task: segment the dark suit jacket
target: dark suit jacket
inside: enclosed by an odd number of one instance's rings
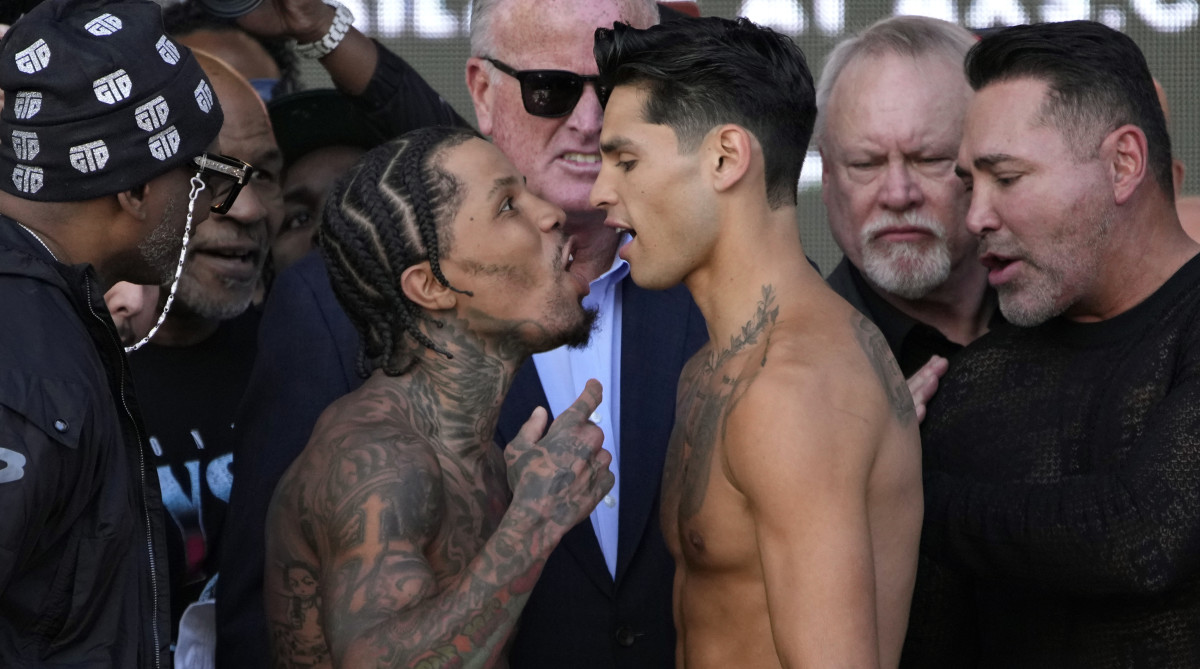
[[[708,339],[704,319],[683,286],[659,293],[638,289],[628,277],[622,284],[622,419],[621,499],[616,580],[610,576],[589,520],[572,529],[550,557],[525,609],[512,649],[512,666],[519,669],[668,668],[674,664],[674,632],[671,606],[673,563],[665,548],[658,522],[658,493],[667,442],[673,424],[675,389],[683,364]],[[355,371],[358,337],[335,299],[321,258],[314,252],[279,277],[266,306],[260,330],[259,355],[237,425],[243,436],[235,453],[233,490],[224,540],[218,594],[218,668],[269,666],[269,645],[262,600],[265,518],[273,487],[303,448],[322,409],[362,383]],[[549,408],[532,360],[519,370],[503,408],[496,436],[507,444],[538,404]]]
[[[659,523],[659,491],[667,444],[673,425],[676,387],[683,365],[708,339],[704,319],[683,285],[661,293],[639,289],[628,276],[622,283],[621,443],[621,481],[616,578],[611,577],[589,520],[575,527],[551,555],[524,611],[510,657],[513,669],[536,668],[608,669],[615,668],[671,668],[674,664],[674,627],[671,607],[674,565],[666,549]],[[535,406],[549,406],[532,360],[521,367],[503,407],[497,432],[502,444],[511,440]]]

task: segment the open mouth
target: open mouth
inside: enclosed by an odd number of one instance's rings
[[[575,258],[575,242],[573,238],[568,238],[561,250],[560,263],[563,270],[569,272]]]
[[[618,237],[624,234],[629,234],[631,238],[636,236],[636,231],[631,227],[618,221],[611,219],[606,219],[604,225],[614,229],[614,232]]]
[[[208,271],[215,273],[224,280],[238,282],[249,282],[257,280],[261,269],[264,251],[254,247],[239,247],[211,247],[195,250],[194,259],[209,267]]]
[[[586,164],[599,164],[601,159],[598,153],[565,152],[561,157],[564,160],[571,162]]]
[[[217,258],[226,260],[253,263],[257,262],[259,255],[258,249],[252,250],[210,249],[205,250],[198,250],[197,253],[211,256]]]
[[[1021,262],[1021,258],[1002,256],[990,253],[987,253],[980,257],[980,261],[988,271],[988,278],[990,283],[995,286],[1005,283],[1012,278],[1016,266]]]

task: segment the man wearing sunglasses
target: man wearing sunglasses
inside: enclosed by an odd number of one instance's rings
[[[177,276],[186,231],[207,216],[211,193],[194,158],[215,150],[223,115],[209,83],[189,51],[163,36],[160,8],[154,3],[48,0],[15,23],[0,44],[0,85],[7,101],[0,115],[0,300],[14,317],[0,331],[0,507],[0,666],[169,667],[166,571],[162,502],[122,343],[100,296],[117,280],[160,284]]]
[[[604,225],[605,213],[589,204],[589,194],[599,172],[603,91],[597,87],[597,66],[592,50],[594,30],[621,21],[644,29],[658,22],[657,8],[649,2],[572,0],[551,5],[533,0],[476,1],[466,75],[481,133],[487,134],[527,178],[530,190],[566,210],[565,230],[576,240],[575,268],[593,283],[584,304],[600,310],[599,326],[587,350],[560,349],[536,355],[522,370],[508,396],[498,431],[501,443],[509,443],[532,408],[545,405],[553,416],[564,412],[591,376],[602,381],[606,397],[593,419],[603,429],[617,485],[586,521],[577,526],[550,557],[522,616],[522,624],[513,641],[511,660],[516,667],[671,667],[675,658],[671,607],[672,562],[662,541],[657,508],[659,481],[672,424],[676,383],[685,360],[708,339],[703,319],[682,285],[664,292],[642,291],[628,277],[628,264],[615,256],[621,238]]]
[[[153,338],[130,357],[133,376],[142,397],[142,410],[153,448],[165,508],[170,516],[167,535],[171,569],[172,639],[178,638],[180,620],[187,606],[196,601],[217,569],[216,558],[232,484],[233,435],[230,427],[255,359],[260,311],[251,307],[267,253],[269,226],[282,221],[283,207],[279,178],[282,160],[264,105],[248,81],[222,61],[198,50],[195,55],[223,106],[224,118],[219,137],[222,150],[252,161],[253,167],[236,158],[212,154],[199,158],[213,197],[212,214],[194,229],[171,311]],[[159,311],[169,291],[160,290]]]

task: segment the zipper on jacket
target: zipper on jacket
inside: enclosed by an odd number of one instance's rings
[[[151,614],[154,661],[156,669],[161,669],[159,621],[158,580],[156,562],[154,551],[152,525],[147,501],[145,451],[137,421],[128,406],[126,396],[125,365],[123,361],[119,368],[119,386],[121,403],[134,431],[139,455],[139,474],[141,493],[141,504],[144,514],[146,545],[150,567],[150,578],[152,589],[152,609]],[[83,280],[89,311],[101,324],[112,340],[113,333],[94,308],[90,280],[85,276]],[[121,356],[125,356],[118,339],[113,341]]]

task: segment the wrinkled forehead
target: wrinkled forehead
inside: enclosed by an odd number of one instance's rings
[[[611,27],[615,21],[630,22],[634,3],[608,0],[510,0],[497,6],[493,26],[493,37],[502,57],[514,60],[513,64],[523,69],[564,69],[584,73],[595,73],[597,69],[593,53],[594,34],[597,27]]]

